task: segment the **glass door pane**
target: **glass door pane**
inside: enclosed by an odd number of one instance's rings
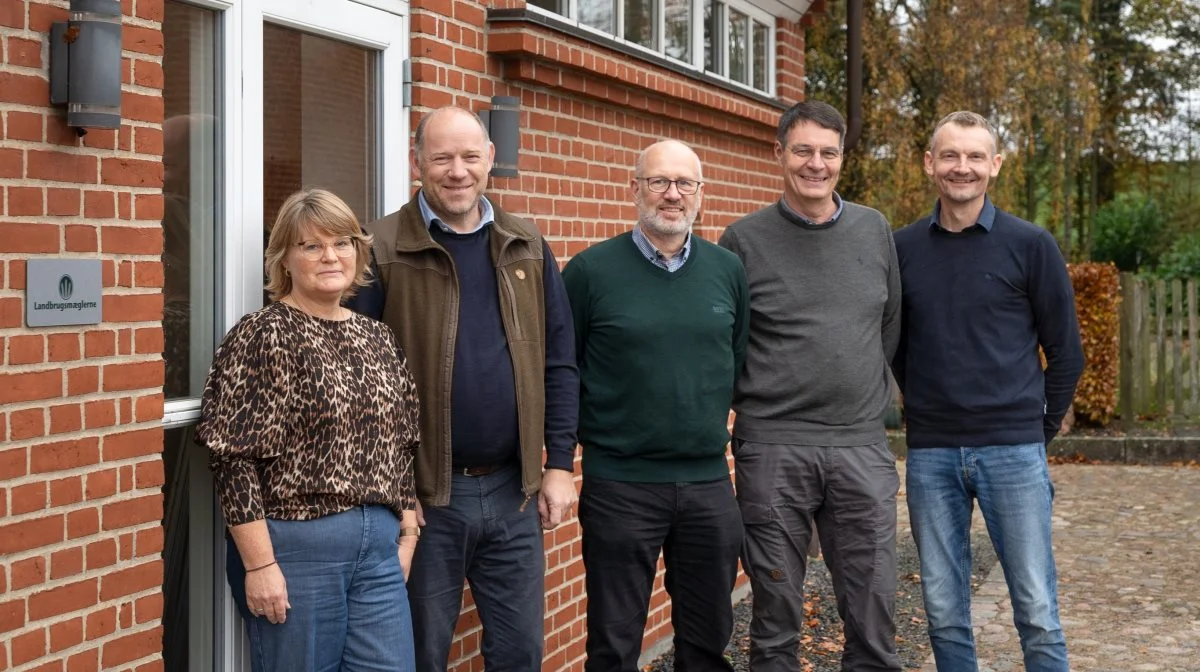
[[[263,142],[264,210],[264,233],[268,232],[283,199],[298,189],[312,187],[326,188],[345,200],[362,223],[379,217],[378,199],[376,66],[379,51],[268,23],[263,28],[263,61],[264,131]]]

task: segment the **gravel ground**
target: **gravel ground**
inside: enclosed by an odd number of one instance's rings
[[[807,628],[802,633],[800,656],[804,672],[840,672],[842,629],[827,568],[821,560],[810,561],[806,583],[806,595],[809,605]],[[898,651],[904,669],[919,669],[930,654],[923,604],[919,582],[919,565],[914,543],[907,533],[898,536],[898,587],[896,603],[896,618]],[[735,606],[735,627],[731,642],[726,651],[736,671],[748,670],[749,639],[748,634],[752,597],[747,597]],[[995,555],[985,532],[976,532],[971,539],[974,553],[972,587],[977,588],[995,563]],[[673,654],[667,653],[645,668],[646,672],[673,672]]]

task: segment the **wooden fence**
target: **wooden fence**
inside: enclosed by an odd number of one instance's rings
[[[1183,418],[1200,416],[1200,350],[1198,346],[1200,315],[1197,304],[1197,279],[1169,280],[1140,278],[1124,272],[1121,277],[1119,410],[1123,424],[1130,425],[1139,416]]]

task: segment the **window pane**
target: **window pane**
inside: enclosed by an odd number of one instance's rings
[[[378,53],[372,50],[268,23],[264,25],[264,233],[269,229],[284,198],[302,187],[318,187],[330,190],[344,200],[362,222],[377,218],[377,201],[375,65]]]
[[[748,83],[748,65],[747,61],[749,30],[749,16],[730,7],[729,12],[729,68],[728,77],[734,81],[742,83]]]
[[[723,54],[724,48],[722,39],[723,33],[722,16],[724,12],[724,4],[713,0],[706,0],[704,6],[704,43],[705,47],[704,64],[706,71],[723,74],[724,70],[724,63]]]
[[[598,29],[611,34],[615,34],[615,0],[578,0],[578,21],[582,24]]]
[[[564,15],[566,14],[566,0],[527,0],[527,5],[534,6],[553,12]]]
[[[692,25],[692,0],[665,0],[664,13],[665,28],[664,41],[664,51],[666,55],[687,62],[691,63]]]
[[[655,48],[654,31],[655,18],[654,7],[656,0],[624,0],[624,39],[630,42],[651,48]]]
[[[769,89],[767,82],[768,70],[768,48],[770,39],[768,26],[758,22],[753,22],[753,78],[752,87],[764,91]]]
[[[216,338],[214,325],[215,301],[216,234],[218,227],[218,124],[215,87],[216,61],[216,24],[213,12],[172,1],[164,4],[163,37],[164,41],[163,132],[164,195],[163,246],[165,398],[172,399],[200,396]]]

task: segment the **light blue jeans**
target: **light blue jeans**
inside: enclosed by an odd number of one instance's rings
[[[416,672],[412,623],[403,573],[398,557],[399,518],[389,508],[373,504],[306,521],[266,520],[276,558],[285,578],[291,607],[283,624],[271,624],[266,618],[250,615],[245,608],[243,580],[244,574],[231,540],[229,549],[237,565],[229,575],[233,592],[247,621],[253,672]]]
[[[978,671],[971,621],[971,554],[970,531],[974,500],[978,503],[1007,582],[1027,672],[1068,672],[1067,652],[1058,612],[1056,571],[1051,542],[1051,513],[1054,491],[1047,468],[1044,443],[968,448],[921,448],[908,451],[906,474],[907,496],[911,524],[920,557],[922,585],[932,647],[939,672],[974,672]]]

